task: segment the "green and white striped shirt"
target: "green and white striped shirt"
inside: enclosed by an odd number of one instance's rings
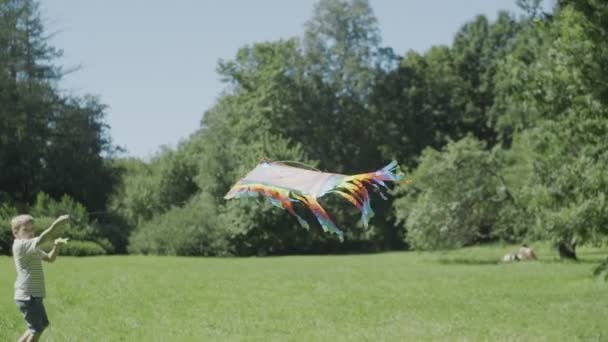
[[[45,288],[44,275],[42,267],[42,258],[48,254],[37,247],[39,237],[31,239],[15,239],[12,248],[17,274],[15,285],[15,300],[28,300],[32,297],[39,297],[43,298],[45,295]]]

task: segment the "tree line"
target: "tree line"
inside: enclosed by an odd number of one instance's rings
[[[252,44],[240,48],[232,59],[220,61],[216,69],[226,83],[225,91],[202,117],[199,129],[173,149],[163,149],[150,161],[122,157],[111,139],[104,117],[106,108],[99,98],[64,95],[57,89],[63,71],[53,63],[59,52],[48,44],[34,0],[0,0],[0,165],[0,186],[3,218],[16,211],[35,208],[41,216],[51,215],[50,207],[70,209],[80,206],[81,227],[73,228],[80,240],[100,245],[105,252],[184,255],[255,255],[453,248],[495,241],[514,242],[548,240],[574,255],[577,244],[605,244],[608,233],[607,188],[608,96],[608,10],[600,0],[558,0],[550,14],[543,11],[539,0],[518,0],[526,15],[499,12],[494,21],[480,14],[463,25],[448,46],[434,46],[424,52],[409,51],[401,56],[383,44],[374,12],[367,0],[319,0],[300,37]],[[222,198],[230,186],[263,158],[298,161],[325,171],[352,174],[378,169],[394,158],[414,184],[395,187],[387,201],[374,197],[372,205],[377,214],[366,228],[358,222],[355,210],[338,198],[322,198],[337,224],[345,228],[346,240],[343,244],[325,233],[311,219],[309,231],[299,226],[293,217],[263,201],[226,201]],[[305,208],[295,208],[306,217]]]

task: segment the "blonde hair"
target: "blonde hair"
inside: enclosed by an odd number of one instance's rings
[[[25,214],[21,215],[19,215],[12,218],[10,224],[11,222],[11,230],[12,228],[13,235],[17,234],[20,228],[21,227],[30,222],[33,222],[34,218],[31,215]]]

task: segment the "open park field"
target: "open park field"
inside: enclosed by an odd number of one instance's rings
[[[411,341],[437,340],[482,341],[608,341],[608,285],[592,277],[592,268],[608,254],[607,250],[580,248],[581,263],[560,262],[548,247],[540,246],[538,262],[507,264],[496,263],[502,255],[517,248],[513,246],[485,246],[446,252],[421,253],[411,252],[340,256],[300,256],[253,258],[197,258],[122,256],[79,258],[60,257],[55,264],[45,264],[48,297],[45,302],[52,326],[41,336],[44,341]],[[0,341],[14,341],[24,330],[24,324],[12,300],[15,271],[11,257],[1,257],[0,262]]]

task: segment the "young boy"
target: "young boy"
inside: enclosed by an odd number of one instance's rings
[[[17,273],[17,278],[15,284],[15,301],[27,324],[28,329],[18,341],[22,342],[37,341],[43,331],[49,324],[43,301],[45,294],[45,286],[41,260],[53,263],[58,253],[58,245],[67,243],[67,239],[59,238],[55,239],[53,247],[48,254],[38,247],[51,239],[51,233],[59,224],[68,220],[68,215],[61,216],[54,221],[51,226],[35,238],[33,228],[33,217],[29,215],[18,215],[11,220],[11,227],[14,238],[12,250]]]

